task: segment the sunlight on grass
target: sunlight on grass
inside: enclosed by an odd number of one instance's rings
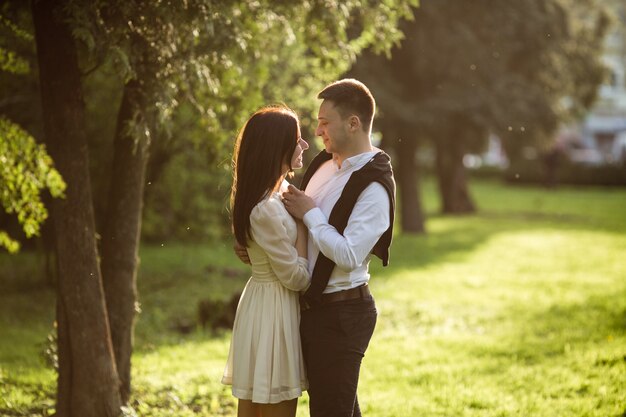
[[[164,416],[177,415],[233,415],[235,404],[229,390],[219,383],[228,351],[229,336],[225,335],[209,339],[198,333],[189,337],[155,349],[149,353],[145,352],[135,356],[134,364],[135,408],[139,415]]]
[[[622,417],[626,411],[626,220],[626,190],[609,189],[562,189],[552,193],[538,188],[507,188],[495,182],[476,182],[473,191],[482,210],[476,215],[457,217],[430,215],[427,236],[395,235],[390,267],[382,268],[379,261],[373,260],[371,286],[377,300],[380,318],[363,366],[359,396],[364,415],[392,417],[419,416],[566,416]],[[133,406],[139,416],[235,416],[235,402],[229,389],[219,383],[229,347],[230,332],[203,330],[196,322],[198,301],[226,299],[245,284],[248,269],[236,260],[227,241],[214,246],[173,245],[142,247],[139,286],[142,313],[138,316],[136,350],[133,359]],[[45,366],[41,354],[54,314],[54,294],[26,267],[21,275],[18,263],[12,261],[11,279],[0,279],[5,292],[0,293],[0,412],[18,416],[45,415],[54,407],[55,374]],[[431,214],[437,202],[430,183],[426,183],[426,207]],[[192,322],[191,332],[183,335],[172,327],[180,321]],[[298,417],[309,416],[306,394],[299,401]]]
[[[622,394],[626,388],[626,287],[623,255],[626,249],[626,236],[619,232],[610,233],[531,223],[506,228],[507,219],[494,220],[480,226],[480,234],[471,234],[476,241],[461,253],[456,253],[457,239],[446,235],[455,233],[455,227],[465,232],[481,219],[437,219],[430,236],[414,238],[419,242],[405,242],[402,236],[394,245],[394,259],[400,258],[404,267],[371,284],[378,299],[380,321],[366,359],[360,399],[367,400],[372,415],[398,416],[407,415],[529,415],[538,416],[621,415],[626,404]],[[449,254],[432,253],[439,258],[433,263],[429,252],[432,246],[449,248]],[[423,260],[416,251],[426,248]]]

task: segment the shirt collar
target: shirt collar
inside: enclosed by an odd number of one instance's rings
[[[377,152],[377,150],[373,150],[356,155],[348,158],[343,161],[341,168],[339,168],[335,160],[333,158],[333,163],[337,171],[344,171],[355,167],[359,168],[366,164]]]

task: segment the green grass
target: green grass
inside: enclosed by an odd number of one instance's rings
[[[548,190],[526,187],[505,187],[497,182],[476,181],[471,188],[480,210],[476,215],[458,217],[435,215],[437,204],[434,183],[425,182],[424,201],[429,216],[427,236],[395,235],[390,268],[373,263],[371,286],[377,300],[379,320],[362,369],[359,397],[366,416],[576,416],[623,417],[626,413],[626,189],[594,188]],[[178,323],[194,321],[198,300],[227,298],[246,283],[246,268],[236,262],[227,241],[198,246],[165,244],[142,249],[139,285],[142,312],[138,318],[136,348],[133,359],[134,407],[139,416],[234,416],[234,400],[219,382],[228,351],[229,333],[197,329],[186,336],[170,329]],[[55,372],[45,366],[41,353],[53,324],[54,296],[38,276],[38,260],[26,254],[0,257],[0,415],[47,415],[54,407]],[[300,401],[298,416],[308,416],[306,394]]]

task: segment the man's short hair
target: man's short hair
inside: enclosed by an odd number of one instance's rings
[[[353,114],[357,115],[361,121],[364,131],[369,132],[372,126],[373,117],[375,112],[375,100],[369,89],[361,82],[355,79],[343,79],[332,83],[327,86],[318,94],[317,98],[330,101],[334,104],[343,119]]]

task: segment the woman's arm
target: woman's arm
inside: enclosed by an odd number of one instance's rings
[[[283,286],[294,291],[300,291],[310,286],[310,280],[308,272],[307,249],[306,235],[302,233],[297,234],[295,245],[290,241],[284,222],[289,220],[288,215],[280,205],[283,205],[278,201],[267,201],[254,209],[251,215],[251,231],[253,239],[263,250],[267,255],[270,266]]]

